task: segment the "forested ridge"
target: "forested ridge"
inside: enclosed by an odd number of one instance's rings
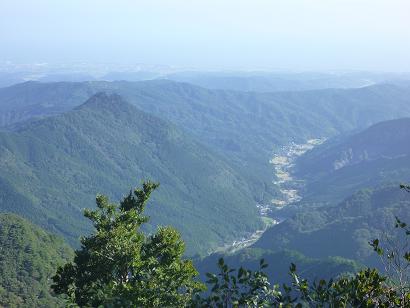
[[[14,214],[0,214],[0,306],[5,307],[50,307],[63,305],[63,301],[53,296],[50,289],[51,279],[55,272],[57,267],[72,259],[73,255],[73,251],[62,239],[48,233],[24,219]]]
[[[78,236],[90,232],[91,226],[82,218],[82,209],[93,205],[95,195],[103,190],[113,198],[120,199],[125,191],[133,186],[136,179],[156,179],[162,183],[159,193],[155,196],[156,206],[149,210],[149,215],[153,215],[152,224],[145,226],[152,229],[159,224],[171,224],[179,228],[189,245],[189,254],[205,253],[210,249],[241,234],[262,228],[251,187],[247,183],[245,178],[220,157],[171,124],[156,117],[140,111],[117,95],[108,95],[101,93],[89,99],[86,103],[67,113],[60,115],[22,124],[13,131],[0,132],[0,179],[4,184],[4,199],[0,199],[0,210],[14,212],[27,218],[52,232],[62,235],[74,246],[78,245]],[[232,217],[229,224],[224,224],[224,217]]]

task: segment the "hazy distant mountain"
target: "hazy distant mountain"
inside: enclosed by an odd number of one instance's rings
[[[373,266],[382,266],[378,257],[369,246],[368,241],[381,236],[383,232],[394,231],[394,217],[397,216],[404,221],[410,221],[410,194],[399,189],[397,185],[374,189],[362,190],[347,198],[339,204],[328,207],[306,207],[292,217],[281,223],[268,229],[254,246],[256,248],[270,249],[276,251],[284,249],[295,249],[310,257],[321,258],[329,256],[340,256],[357,260]]]
[[[68,72],[66,73],[60,73],[44,74],[43,76],[39,76],[34,80],[41,82],[74,82],[91,81],[96,79],[95,77],[89,74],[77,72]]]
[[[90,81],[95,80],[95,77],[89,74],[77,72],[64,72],[66,73],[58,72],[54,73],[34,72],[0,72],[0,88],[14,85],[28,81],[51,82],[75,82]]]
[[[16,84],[21,83],[26,81],[25,77],[26,75],[26,73],[16,72],[0,72],[0,88],[5,87],[11,86]]]
[[[376,124],[361,132],[332,140],[307,153],[298,160],[296,164],[298,175],[306,179],[308,184],[306,188],[306,199],[323,200],[327,201],[341,199],[356,190],[363,187],[370,187],[384,183],[400,183],[410,180],[410,118],[401,118]]]
[[[158,79],[164,79],[188,83],[210,89],[233,90],[237,91],[254,92],[302,91],[334,88],[338,89],[357,88],[381,83],[410,84],[410,73],[387,73],[359,71],[312,72],[248,71],[187,71],[163,67],[150,67],[134,69],[132,66],[118,70],[103,66],[97,67],[78,66],[74,68],[67,64],[65,68],[33,67],[27,66],[24,71],[20,69],[14,70],[0,71],[0,88],[17,84],[25,81],[58,82],[105,81],[142,81]]]
[[[188,253],[204,252],[216,245],[261,227],[251,189],[243,178],[224,161],[169,123],[140,111],[116,95],[97,94],[81,106],[61,115],[20,124],[11,131],[0,133],[0,178],[1,188],[0,209],[17,213],[55,233],[61,234],[74,243],[79,235],[88,232],[89,228],[82,216],[81,209],[94,206],[95,194],[104,192],[117,200],[143,179],[159,181],[161,185],[147,210],[148,214],[152,214],[152,224],[172,225],[179,229],[187,243]]]
[[[186,72],[179,72],[167,75],[166,78],[171,80],[190,83],[211,89],[219,89],[243,91],[269,92],[280,91],[297,91],[321,89],[334,88],[357,88],[385,82],[399,82],[403,80],[410,81],[410,74],[405,74],[361,72],[340,72],[330,73],[308,72],[303,73],[269,72],[203,72],[190,71]]]
[[[51,278],[55,273],[58,266],[64,264],[73,257],[73,251],[62,240],[54,235],[49,234],[22,218],[12,214],[3,214],[0,214],[0,245],[1,249],[0,266],[0,306],[5,307],[54,307],[65,306],[63,300],[53,297],[50,290]]]

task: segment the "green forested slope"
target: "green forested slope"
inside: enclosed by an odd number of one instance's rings
[[[71,243],[75,243],[79,235],[86,233],[89,228],[83,220],[81,210],[94,205],[95,194],[103,191],[118,201],[124,191],[133,187],[142,179],[150,179],[162,183],[147,212],[153,216],[152,223],[172,225],[179,229],[187,242],[188,254],[203,253],[212,247],[246,232],[250,232],[261,227],[251,190],[244,179],[220,158],[168,123],[140,111],[116,95],[109,96],[99,93],[79,107],[62,115],[22,124],[11,131],[0,133],[0,182],[7,192],[0,201],[0,209],[18,213],[51,231],[65,236]],[[229,224],[225,223],[229,216]]]
[[[73,257],[73,252],[62,240],[53,235],[49,234],[20,217],[13,214],[0,214],[0,306],[5,307],[50,307],[63,306],[62,302],[50,294],[51,277],[54,275],[58,265],[62,265]]]
[[[254,246],[259,248],[276,250],[289,249],[295,249],[310,257],[321,258],[329,256],[338,256],[358,260],[368,265],[380,265],[377,256],[373,252],[368,243],[372,239],[381,237],[383,233],[394,229],[395,215],[404,221],[410,221],[410,195],[402,190],[397,186],[387,186],[374,189],[368,189],[359,191],[337,205],[324,207],[314,207],[308,204],[304,204],[300,211],[290,218],[266,231]]]
[[[398,185],[402,182],[410,181],[410,118],[402,118],[378,123],[360,132],[337,138],[317,147],[299,158],[296,163],[296,173],[299,178],[304,178],[307,183],[304,196],[304,200],[308,202],[314,201],[329,202],[339,201],[361,188],[372,187],[384,184],[394,184]]]
[[[373,161],[382,158],[395,158],[410,154],[410,118],[402,118],[378,123],[358,133],[345,136],[327,145],[325,144],[303,155],[298,161],[298,167],[300,174],[306,174],[319,175],[323,173],[328,173],[346,166],[354,165],[363,162]]]

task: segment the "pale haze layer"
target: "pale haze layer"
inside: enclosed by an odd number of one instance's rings
[[[263,0],[243,1],[239,0],[199,1],[178,0],[120,1],[87,0],[43,1],[1,0],[0,5],[0,61],[64,63],[73,62],[94,62],[163,64],[204,69],[266,69],[321,70],[344,69],[390,71],[410,71],[410,0]]]

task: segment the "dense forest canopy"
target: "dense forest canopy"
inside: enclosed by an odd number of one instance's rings
[[[24,219],[13,214],[0,214],[0,247],[1,251],[0,258],[0,306],[5,307],[44,307],[63,306],[63,301],[53,296],[50,287],[51,278],[55,273],[57,267],[72,259],[73,255],[73,251],[62,239],[48,233]]]

